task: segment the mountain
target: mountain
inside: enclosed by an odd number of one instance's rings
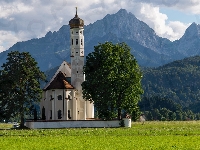
[[[192,57],[191,57],[180,60],[175,61],[165,65],[155,68],[143,69],[143,76],[142,83],[144,91],[144,97],[151,97],[155,96],[164,97],[174,100],[176,103],[180,104],[184,107],[186,107],[190,105],[191,104],[198,102],[200,99],[200,79],[199,81],[200,75],[200,56],[194,56]]]
[[[187,29],[185,33],[181,39],[173,42],[165,38],[162,38],[157,35],[154,30],[150,28],[147,24],[139,20],[131,13],[128,13],[126,10],[122,9],[115,14],[111,14],[106,15],[103,19],[97,21],[84,27],[85,45],[85,56],[89,53],[93,51],[95,44],[102,43],[106,41],[110,41],[115,43],[120,42],[124,42],[128,44],[132,49],[132,53],[136,58],[141,66],[150,67],[157,67],[175,60],[185,58],[183,57],[193,56],[200,53],[200,49],[199,45],[200,41],[199,36],[199,25],[194,23]],[[22,52],[23,51],[29,52],[35,58],[39,65],[42,71],[45,71],[61,64],[63,60],[70,62],[70,38],[69,25],[64,25],[57,31],[51,32],[50,30],[45,36],[45,37],[28,40],[29,41],[18,42],[11,47],[6,51],[0,53],[0,65],[6,61],[7,54],[8,52],[17,50]]]
[[[198,55],[200,54],[200,25],[195,24],[197,23],[193,23],[186,29],[185,33],[179,41],[177,41],[177,43],[176,47],[178,51],[182,54],[187,57],[187,56],[191,56]]]

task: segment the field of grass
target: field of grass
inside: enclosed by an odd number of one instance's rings
[[[0,129],[8,129],[13,127],[13,124],[4,123],[0,123]]]
[[[132,128],[91,128],[57,129],[46,129],[24,130],[0,130],[0,149],[7,150],[11,150],[26,149],[30,150],[35,149],[35,150],[42,149],[55,149],[68,150],[75,149],[79,150],[82,149],[86,150],[88,149],[95,150],[93,149],[102,150],[113,150],[124,149],[128,150],[151,149],[157,149],[161,150],[174,149],[178,150],[182,149],[189,150],[196,149],[200,149],[200,121],[191,121],[185,122],[147,122],[143,125],[137,122],[132,124]]]

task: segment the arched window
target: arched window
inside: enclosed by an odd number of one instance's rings
[[[68,119],[71,119],[70,109],[69,111],[68,109]]]
[[[76,45],[78,45],[78,39],[76,39]]]
[[[61,119],[62,117],[62,111],[60,110],[58,110],[58,119]]]
[[[59,95],[57,96],[58,100],[62,100],[62,95]]]
[[[42,112],[42,120],[46,120],[45,109],[43,105]]]
[[[52,119],[52,110],[50,110],[50,119]]]

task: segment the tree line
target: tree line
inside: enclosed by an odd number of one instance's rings
[[[177,121],[194,120],[200,120],[200,113],[198,112],[194,112],[187,107],[183,108],[182,107],[181,105],[168,98],[163,98],[158,96],[154,96],[152,97],[143,97],[141,101],[139,102],[139,106],[140,110],[143,114],[144,115],[146,120],[151,121],[155,120],[164,121],[172,121],[179,120]]]

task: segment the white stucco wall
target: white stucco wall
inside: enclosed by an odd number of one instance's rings
[[[45,92],[47,93],[43,92],[46,94],[42,94],[46,96],[46,98],[43,98],[40,104],[41,113],[42,111],[43,105],[45,109],[46,120],[51,120],[50,117],[50,112],[52,109],[52,120],[68,120],[68,110],[70,110],[71,112],[70,116],[72,117],[72,110],[73,110],[72,103],[73,100],[66,99],[71,92],[71,90],[66,90],[61,89],[57,89],[53,90],[49,90]],[[58,119],[58,110],[61,110],[62,112],[62,118],[60,119]],[[58,95],[60,95],[62,96],[62,100],[58,100]],[[64,112],[63,111],[63,98],[64,98]],[[53,99],[54,100],[49,100],[51,99],[51,94]],[[64,91],[64,96],[65,97],[63,97],[63,93]]]
[[[94,120],[96,121],[88,120],[78,120],[74,121],[74,120],[72,121],[57,121],[47,122],[49,121],[45,122],[26,122],[26,126],[32,129],[47,128],[96,128],[113,127],[120,127],[120,122],[119,120],[107,121],[98,121]]]

